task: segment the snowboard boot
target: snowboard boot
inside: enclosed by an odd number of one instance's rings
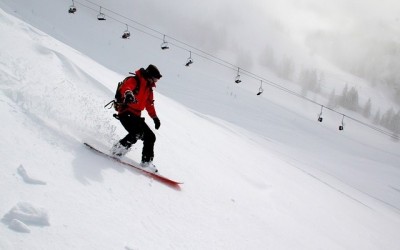
[[[153,163],[152,161],[144,162],[142,161],[140,164],[141,167],[145,170],[153,173],[157,173],[158,171],[156,167]]]
[[[127,154],[130,150],[131,149],[124,146],[119,142],[115,143],[111,149],[111,153],[112,155],[117,157],[121,157]]]

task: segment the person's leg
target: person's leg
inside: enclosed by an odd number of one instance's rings
[[[128,132],[126,136],[113,146],[112,150],[112,154],[116,155],[121,156],[125,155],[129,150],[131,146],[137,142],[137,140],[141,138],[143,134],[142,127],[143,129],[143,118],[135,116],[135,115],[128,113],[120,116],[120,121],[123,126]]]
[[[156,137],[154,133],[144,121],[142,129],[143,133],[143,139],[142,137],[143,142],[142,161],[143,162],[149,162],[153,161],[154,155],[154,146],[156,139]]]

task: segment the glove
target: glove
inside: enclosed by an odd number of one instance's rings
[[[127,90],[124,95],[124,104],[133,103],[137,103],[137,102],[136,98],[132,92],[133,91]]]
[[[157,117],[153,118],[153,120],[155,125],[155,129],[158,130],[159,129],[161,124],[159,119],[160,118]]]

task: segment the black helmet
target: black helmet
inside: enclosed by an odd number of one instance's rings
[[[149,77],[153,77],[159,79],[162,77],[162,76],[159,71],[157,67],[151,64],[146,68],[146,75]]]

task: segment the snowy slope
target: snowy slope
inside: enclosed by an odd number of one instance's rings
[[[125,131],[103,106],[112,96],[115,85],[123,76],[109,70],[80,53],[31,26],[1,11],[0,33],[6,34],[0,41],[0,110],[3,117],[0,146],[2,161],[0,208],[0,249],[396,249],[400,244],[398,233],[400,228],[399,205],[399,155],[398,144],[350,124],[358,132],[338,133],[335,123],[318,124],[303,111],[313,109],[305,104],[299,105],[298,110],[291,110],[266,98],[254,100],[254,95],[234,89],[235,98],[216,87],[201,88],[206,79],[219,79],[211,69],[207,75],[199,69],[180,74],[181,82],[167,78],[159,82],[179,92],[177,85],[194,82],[206,102],[200,104],[192,102],[189,108],[156,91],[157,109],[163,124],[157,134],[156,163],[164,175],[185,182],[181,191],[174,190],[133,170],[93,154],[81,144],[85,139],[108,145],[125,135]],[[203,112],[208,105],[227,118],[222,119]],[[134,160],[138,159],[142,144],[138,143],[134,151],[127,155]],[[241,122],[242,127],[231,124]]]

